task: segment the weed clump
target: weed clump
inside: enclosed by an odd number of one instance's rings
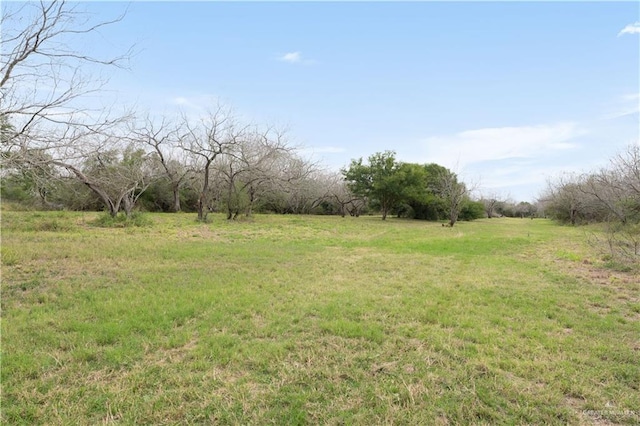
[[[5,266],[13,266],[19,263],[19,258],[18,253],[14,250],[4,247],[0,248],[0,263]]]
[[[65,223],[56,219],[46,220],[38,223],[35,228],[39,231],[58,232],[63,232],[71,230],[72,227],[69,223]]]
[[[129,215],[119,214],[114,217],[105,212],[89,223],[93,226],[107,228],[145,227],[153,226],[153,222],[150,218],[139,212],[134,212]]]

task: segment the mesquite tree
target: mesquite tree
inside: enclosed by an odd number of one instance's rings
[[[239,124],[228,108],[218,105],[216,109],[212,111],[195,123],[191,122],[186,116],[183,120],[186,132],[184,136],[180,138],[179,146],[191,156],[192,162],[191,166],[199,176],[200,184],[197,206],[198,221],[206,221],[208,213],[211,208],[210,203],[210,188],[212,168],[215,160],[220,156],[226,155],[246,138],[247,128]]]
[[[50,179],[57,176],[60,169],[69,173],[93,191],[106,203],[112,215],[117,203],[110,201],[102,186],[82,170],[82,161],[105,150],[92,143],[95,138],[108,138],[127,116],[112,117],[109,108],[91,108],[86,102],[88,95],[94,95],[102,90],[106,81],[86,71],[99,67],[120,67],[126,64],[129,54],[110,58],[99,58],[73,48],[68,41],[74,37],[89,38],[105,27],[121,20],[123,16],[97,22],[80,10],[79,4],[71,4],[64,1],[3,3],[1,20],[2,34],[0,41],[0,86],[1,106],[0,110],[2,167],[32,171],[34,176],[49,175]]]
[[[184,151],[179,148],[182,138],[186,138],[185,132],[179,124],[165,117],[161,117],[156,123],[148,114],[144,119],[129,128],[130,138],[145,144],[152,150],[152,158],[160,170],[163,176],[171,187],[173,203],[173,212],[181,211],[180,191],[186,184],[193,171],[187,167],[187,159]]]
[[[549,187],[541,197],[546,214],[557,220],[575,225],[594,222],[603,223],[605,232],[601,237],[596,235],[593,240],[606,250],[611,258],[637,266],[640,256],[640,146],[631,145],[625,151],[613,157],[609,165],[597,171],[579,176],[564,177],[554,182],[549,183]]]
[[[81,102],[89,95],[98,93],[106,82],[85,71],[96,66],[121,67],[126,64],[130,51],[121,56],[109,58],[99,58],[69,47],[67,40],[72,36],[89,37],[104,27],[120,21],[123,17],[93,23],[88,14],[82,12],[79,5],[62,1],[46,2],[8,2],[2,5],[0,52],[0,89],[2,105],[0,112],[0,121],[10,123],[14,128],[9,138],[3,138],[3,150],[17,151],[38,148],[54,148],[56,144],[66,142],[44,138],[42,133],[72,125],[87,128],[101,127],[110,120],[96,110],[90,109]]]

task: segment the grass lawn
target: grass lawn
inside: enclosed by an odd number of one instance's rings
[[[98,214],[62,212],[2,212],[2,424],[279,424],[444,424],[640,424],[640,277],[600,267],[599,257],[586,242],[585,228],[560,227],[546,220],[494,219],[463,223],[447,229],[436,223],[394,219],[259,215],[249,221],[228,222],[215,214],[209,224],[196,223],[194,214],[150,214],[151,226],[139,228],[101,228],[90,225]]]

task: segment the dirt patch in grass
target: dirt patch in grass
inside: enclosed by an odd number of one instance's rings
[[[630,287],[636,291],[640,286],[640,273],[634,272],[624,272],[611,270],[585,259],[582,261],[568,261],[564,260],[555,262],[563,266],[563,269],[575,276],[589,282],[608,287],[613,286],[620,290],[626,290]]]
[[[205,225],[200,226],[191,228],[185,230],[181,229],[176,232],[177,239],[181,241],[196,240],[205,240],[215,242],[226,242],[230,241],[215,230]]]
[[[585,405],[585,401],[582,399],[569,396],[565,396],[565,403],[574,413],[580,420],[580,425],[603,426],[613,426],[619,423],[613,423],[594,414],[589,411],[584,409]]]

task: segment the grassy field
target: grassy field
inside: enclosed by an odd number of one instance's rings
[[[436,223],[368,217],[257,216],[251,221],[228,222],[215,214],[210,224],[196,224],[194,214],[147,215],[154,224],[148,227],[107,229],[90,225],[98,214],[61,212],[2,212],[2,424],[329,424],[638,424],[640,420],[640,277],[603,268],[587,243],[584,229],[558,226],[546,220],[488,219],[445,228]]]

